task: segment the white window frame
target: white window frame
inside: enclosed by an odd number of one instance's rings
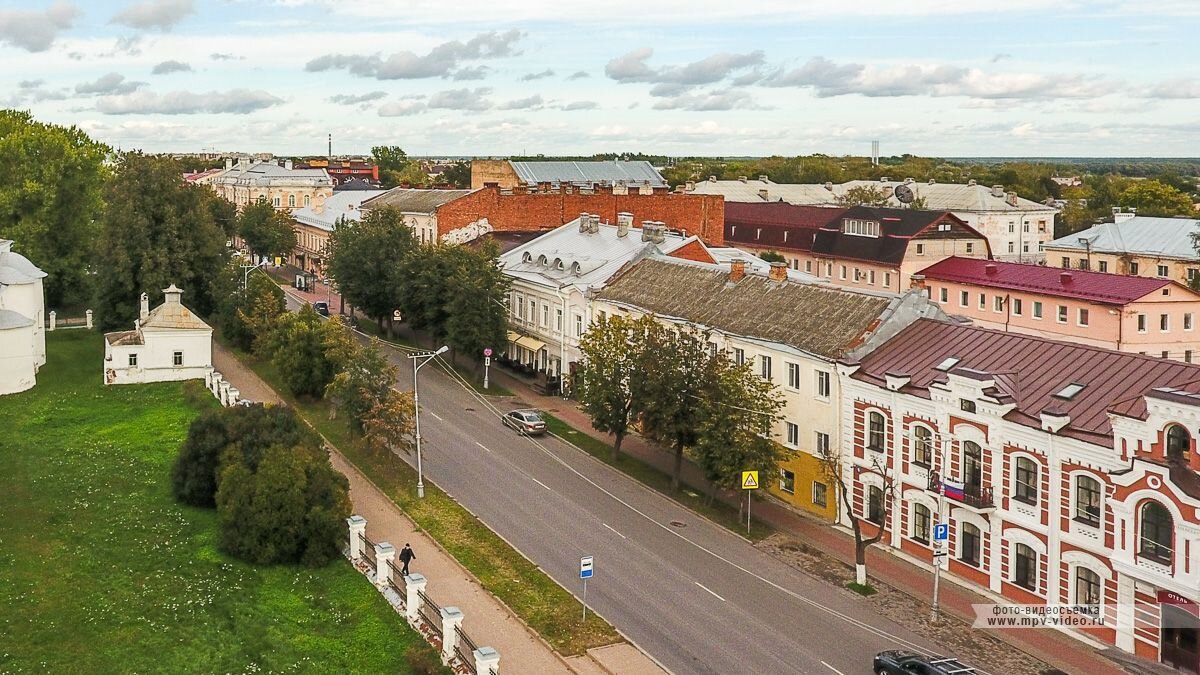
[[[801,385],[801,372],[799,363],[786,362],[788,373],[788,388],[799,392]]]
[[[832,382],[831,374],[827,371],[821,370],[817,370],[815,375],[816,387],[816,395],[818,398],[829,399],[831,396]]]

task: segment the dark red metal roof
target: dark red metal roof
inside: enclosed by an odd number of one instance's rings
[[[1144,395],[1155,388],[1170,387],[1200,393],[1200,365],[940,321],[921,318],[863,358],[852,378],[884,386],[886,373],[904,373],[912,378],[901,391],[928,399],[930,383],[945,381],[948,374],[935,368],[951,356],[958,359],[951,371],[966,369],[994,374],[995,384],[994,395],[1017,405],[1004,419],[1039,428],[1041,411],[1054,408],[1070,416],[1070,424],[1059,433],[1103,446],[1114,446],[1108,412],[1145,420],[1146,410]],[[1085,387],[1069,400],[1054,395],[1072,382]]]
[[[821,228],[839,220],[845,209],[794,205],[782,202],[752,203],[725,202],[725,243],[781,250],[810,251],[817,231]]]
[[[1167,279],[1121,275],[1080,270],[1072,270],[1027,264],[952,257],[943,260],[921,271],[927,279],[1046,294],[1052,296],[1080,299],[1103,304],[1122,305],[1132,302],[1174,283]]]

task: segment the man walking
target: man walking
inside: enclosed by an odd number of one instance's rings
[[[402,568],[401,573],[403,577],[409,575],[409,568],[410,562],[416,559],[415,553],[407,542],[399,554],[399,558],[402,563]]]

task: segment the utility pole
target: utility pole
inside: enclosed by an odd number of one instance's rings
[[[421,439],[419,417],[418,370],[434,358],[447,351],[448,346],[443,346],[433,353],[415,354],[408,357],[413,360],[414,410],[414,418],[418,475],[417,490],[417,498],[424,498],[424,492]]]

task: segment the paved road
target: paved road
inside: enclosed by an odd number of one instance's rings
[[[508,430],[484,401],[431,364],[420,371],[425,474],[559,582],[579,596],[578,562],[581,555],[595,555],[596,575],[588,587],[588,604],[674,673],[841,673],[845,675],[869,672],[871,657],[879,650],[898,647],[937,651],[928,641],[879,616],[854,595],[807,576],[754,548],[745,540],[713,524],[556,438],[528,439]],[[398,388],[411,389],[411,362],[401,353],[391,357],[402,368]]]

